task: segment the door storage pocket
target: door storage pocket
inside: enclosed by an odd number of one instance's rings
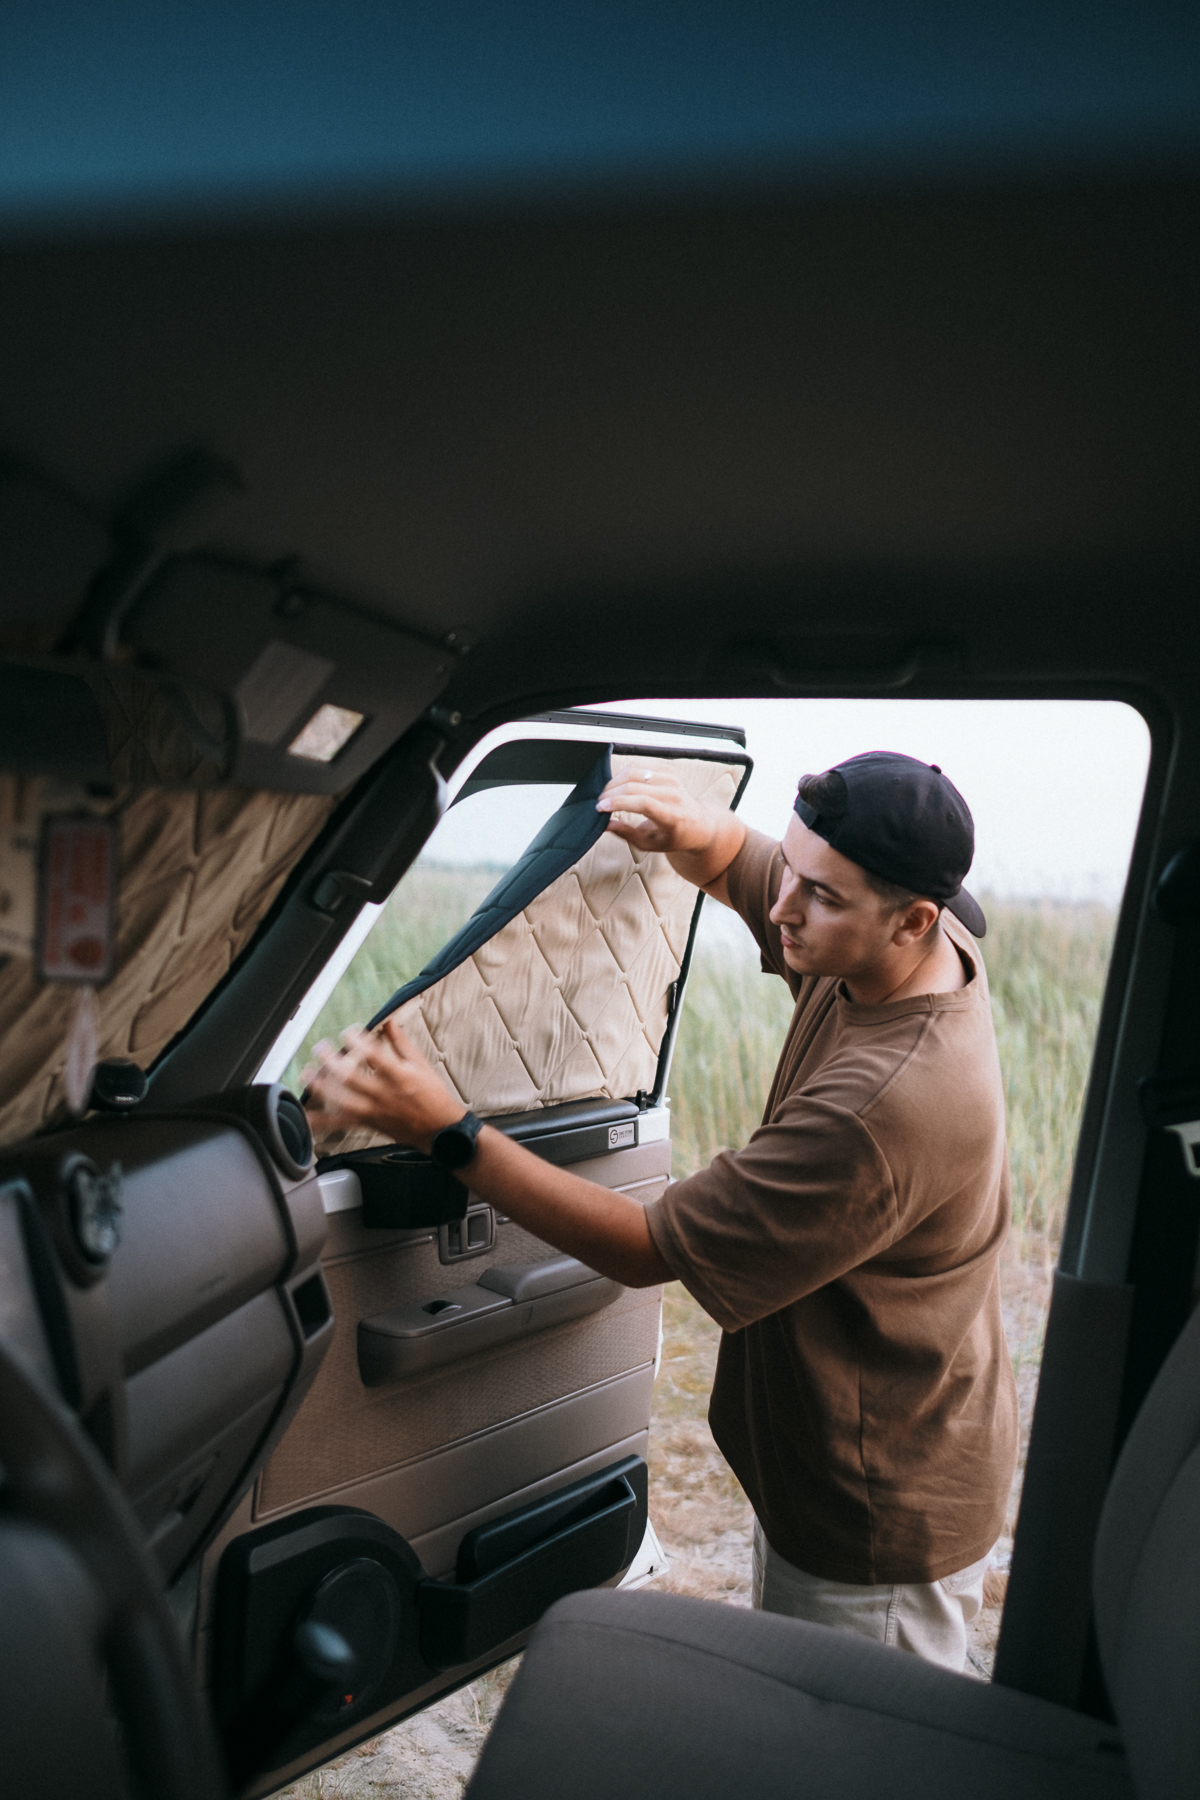
[[[364,1227],[391,1230],[437,1227],[449,1221],[462,1221],[468,1208],[468,1189],[445,1168],[416,1151],[397,1145],[385,1145],[322,1158],[317,1167],[322,1174],[346,1168],[358,1176],[362,1195],[361,1223]]]
[[[462,1540],[454,1581],[424,1580],[419,1589],[421,1655],[432,1668],[445,1669],[475,1661],[535,1623],[552,1603],[570,1593],[603,1584],[624,1571],[634,1559],[646,1527],[648,1478],[645,1461],[635,1455],[473,1530]]]

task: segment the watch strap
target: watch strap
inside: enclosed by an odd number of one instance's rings
[[[431,1155],[441,1166],[454,1170],[464,1167],[474,1157],[478,1137],[483,1121],[469,1109],[458,1122],[444,1128],[435,1135],[431,1147]]]

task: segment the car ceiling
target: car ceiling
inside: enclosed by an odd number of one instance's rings
[[[429,21],[410,8],[352,7],[333,34],[324,7],[114,9],[105,46],[89,8],[16,6],[5,21],[8,173],[0,190],[0,445],[69,488],[102,521],[163,458],[198,441],[237,464],[245,483],[196,541],[262,564],[294,557],[307,576],[430,637],[470,644],[443,701],[479,720],[533,699],[655,692],[970,691],[993,684],[1163,682],[1194,609],[1200,377],[1197,362],[1200,26],[1190,9],[1010,8],[984,25],[971,7],[846,7],[832,23],[807,7],[593,8],[578,15],[460,5]],[[79,596],[59,575],[64,613]]]

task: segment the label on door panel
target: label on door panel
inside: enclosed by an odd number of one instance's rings
[[[608,1133],[608,1146],[610,1150],[634,1146],[636,1142],[636,1121],[632,1121],[622,1124],[611,1126]]]

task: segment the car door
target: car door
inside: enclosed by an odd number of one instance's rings
[[[647,1522],[645,1451],[661,1330],[661,1289],[628,1290],[591,1272],[485,1205],[427,1160],[369,1133],[316,1135],[327,1232],[321,1267],[333,1310],[333,1341],[321,1369],[255,1482],[203,1560],[197,1645],[236,1778],[252,1792],[265,1792],[514,1652],[547,1604],[575,1588],[646,1575],[660,1555]],[[577,712],[507,725],[484,740],[456,771],[444,820],[385,906],[370,906],[265,1060],[259,1080],[298,1082],[314,1038],[392,1010],[456,1097],[546,1159],[646,1202],[658,1197],[670,1177],[669,1063],[701,900],[660,855],[638,852],[605,829],[594,800],[610,773],[652,758],[708,802],[735,806],[751,770],[739,731]]]

